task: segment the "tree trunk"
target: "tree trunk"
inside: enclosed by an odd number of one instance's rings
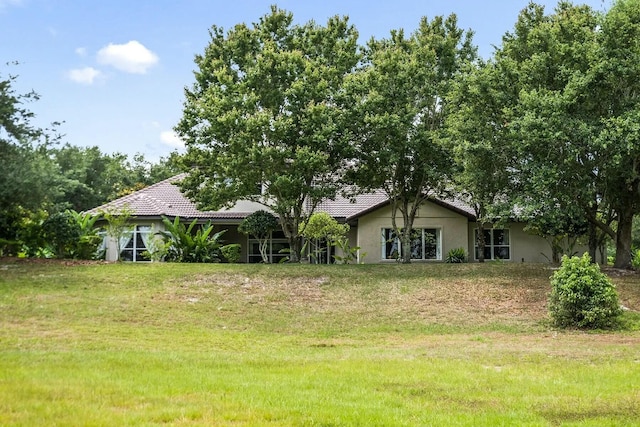
[[[633,206],[629,202],[627,207],[625,206],[618,210],[618,224],[616,236],[616,258],[614,268],[631,269],[631,255],[632,233],[633,211]]]
[[[402,263],[407,264],[411,263],[411,229],[406,227],[402,231],[401,237],[402,253]]]
[[[477,260],[480,264],[485,262],[485,247],[486,245],[484,233],[484,221],[477,221],[477,237],[478,255]]]
[[[288,263],[300,263],[301,259],[300,255],[302,247],[302,238],[299,236],[290,236],[286,239],[288,239],[290,249],[289,254],[289,258]]]
[[[401,236],[402,254],[402,263],[407,264],[411,263],[411,237],[415,215],[415,205],[410,213],[407,205],[405,205],[403,212],[402,210],[403,215],[404,225]]]
[[[597,263],[598,237],[597,228],[591,221],[588,225],[588,246],[589,254],[592,263]]]

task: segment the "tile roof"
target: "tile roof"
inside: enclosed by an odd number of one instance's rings
[[[214,211],[199,211],[193,202],[184,196],[176,184],[186,174],[180,174],[90,210],[88,212],[93,214],[105,211],[112,211],[128,207],[136,217],[159,217],[164,216],[171,217],[213,219],[232,219],[236,220],[243,219],[257,209],[267,209],[255,203],[248,204],[240,202],[233,208]],[[389,200],[383,191],[377,191],[372,193],[362,194],[349,198],[339,195],[333,200],[325,200],[317,206],[316,211],[326,212],[336,218],[353,219],[387,204]],[[433,202],[462,214],[470,218],[474,218],[473,210],[469,206],[458,200],[444,200],[434,199]]]

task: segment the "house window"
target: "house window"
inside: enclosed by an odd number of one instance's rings
[[[271,263],[277,263],[287,258],[289,254],[285,251],[289,248],[289,244],[282,231],[274,231],[272,233],[267,246],[267,253]],[[248,244],[249,251],[248,252],[248,263],[258,263],[262,262],[262,257],[259,248],[259,243],[257,239],[249,239]]]
[[[508,229],[485,229],[484,232],[485,245],[484,254],[484,258],[488,260],[495,260],[502,259],[507,260],[511,259],[510,252],[510,233]],[[478,247],[478,232],[476,229],[474,236],[475,240],[474,244],[475,250],[475,259],[478,259],[479,252]]]
[[[411,260],[441,260],[441,233],[440,229],[434,228],[421,228],[419,229],[412,229],[411,234]],[[382,229],[382,259],[392,259],[396,260],[402,257],[402,246],[399,238],[392,228]]]
[[[124,233],[120,238],[120,245],[121,251],[120,256],[120,260],[125,261],[139,262],[142,261],[150,261],[148,254],[149,243],[152,236],[152,227],[148,225],[138,226]]]

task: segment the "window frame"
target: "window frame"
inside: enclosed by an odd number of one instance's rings
[[[288,240],[284,237],[284,233],[280,231],[270,232],[268,245],[269,257],[269,262],[272,263],[278,263],[287,258],[288,254],[284,253],[282,254],[278,252],[284,248],[277,249],[274,254],[274,246],[282,246],[288,248],[289,244]],[[259,243],[258,239],[247,237],[247,263],[262,263],[262,257],[259,251]],[[258,251],[254,253],[254,247]]]
[[[132,228],[128,230],[123,234],[131,235],[131,240],[124,247],[120,248],[119,260],[126,262],[150,262],[152,261],[150,257],[143,257],[142,253],[150,249],[144,244],[144,240],[141,235],[144,234],[148,235],[148,242],[150,242],[153,237],[153,226],[148,224],[144,224],[142,225],[136,225]],[[126,259],[122,256],[126,252],[131,252],[131,256],[130,259]],[[132,247],[128,247],[130,242]],[[140,238],[140,242],[138,242],[138,238]]]
[[[485,260],[489,260],[493,261],[497,260],[510,261],[512,260],[512,241],[511,230],[508,228],[495,228],[484,228],[484,233],[489,232],[489,240],[488,242],[485,236]],[[495,244],[495,232],[499,232],[506,233],[508,244]],[[478,229],[474,228],[474,260],[478,260]],[[497,249],[503,249],[505,248],[508,250],[509,258],[500,258],[495,256]],[[490,258],[486,257],[486,252],[488,249],[491,256]]]
[[[439,262],[443,260],[443,256],[442,243],[443,239],[442,227],[434,226],[430,227],[424,226],[426,227],[413,227],[412,232],[420,230],[421,236],[419,237],[420,241],[420,248],[421,258],[416,258],[412,257],[410,261],[423,262]],[[402,249],[400,240],[398,236],[389,237],[396,232],[393,228],[381,228],[381,261],[399,261],[402,257]],[[425,240],[425,236],[428,231],[433,231],[435,234],[435,257],[427,259],[426,254],[430,252],[427,248],[427,244]],[[391,245],[391,248],[397,248],[397,256],[393,257],[388,254],[389,246],[392,237],[395,239]],[[412,239],[412,244],[414,240]]]

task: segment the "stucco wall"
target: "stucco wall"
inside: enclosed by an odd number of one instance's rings
[[[521,262],[546,263],[552,259],[552,253],[550,244],[542,237],[528,233],[524,229],[527,224],[521,223],[509,223],[502,228],[506,228],[510,230],[511,262]],[[476,222],[469,222],[469,234],[468,249],[470,256],[470,261],[474,261],[474,237],[476,226]],[[579,245],[574,248],[575,253],[582,254],[589,249],[583,245]]]
[[[468,219],[464,216],[435,204],[427,201],[420,209],[413,224],[413,228],[437,228],[441,230],[441,261],[443,261],[450,249],[468,246]],[[392,228],[391,211],[391,206],[386,206],[359,218],[357,230],[357,243],[361,248],[361,253],[367,253],[361,261],[365,263],[371,263],[390,262],[382,259],[382,229]],[[399,227],[403,224],[401,214],[396,220]]]

